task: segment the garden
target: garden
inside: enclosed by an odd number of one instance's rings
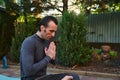
[[[86,37],[85,37],[87,33],[86,26],[87,17],[83,14],[80,14],[78,15],[73,12],[66,12],[63,16],[61,22],[59,19],[61,19],[62,18],[58,18],[58,19],[60,23],[59,26],[59,30],[58,28],[57,34],[54,40],[56,42],[57,48],[57,54],[58,60],[56,66],[53,68],[68,69],[76,70],[87,71],[100,72],[105,73],[109,73],[120,74],[120,66],[119,53],[111,49],[112,48],[108,45],[102,45],[100,49],[96,48],[90,48],[87,42],[86,41]],[[12,45],[8,47],[10,47],[10,52],[6,55],[8,59],[8,64],[19,64],[20,52],[20,48],[21,44],[25,37],[29,36],[34,33],[36,29],[33,27],[36,25],[37,21],[35,18],[28,16],[27,18],[29,22],[27,24],[23,23],[22,24],[23,19],[23,15],[18,18],[18,21],[16,25],[15,23],[15,34],[11,41],[12,41]],[[51,64],[49,67],[53,67]],[[1,62],[2,64],[2,61]]]
[[[49,67],[66,70],[67,69],[73,70],[88,71],[105,73],[116,74],[120,74],[120,52],[117,51],[110,47],[113,47],[105,44],[100,47],[101,48],[91,47],[87,41],[87,36],[86,36],[88,33],[87,29],[88,23],[88,15],[84,14],[84,12],[80,14],[77,14],[73,11],[66,11],[60,16],[56,16],[59,22],[58,29],[58,30],[54,39],[55,42],[57,47],[57,62],[55,66],[49,64]],[[7,61],[8,66],[12,64],[13,65],[18,65],[20,60],[20,52],[21,44],[25,38],[35,33],[37,29],[37,23],[40,21],[41,17],[40,18],[36,18],[33,14],[28,14],[24,12],[20,12],[16,13],[17,11],[10,12],[11,8],[10,10],[8,6],[8,12],[7,12],[2,8],[0,8],[0,32],[0,41],[1,39],[0,46],[0,64],[4,65],[3,64],[3,58],[4,56],[7,57],[8,63]]]

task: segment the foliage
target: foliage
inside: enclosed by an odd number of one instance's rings
[[[116,52],[112,50],[109,52],[109,54],[111,58],[115,58],[117,56],[117,52]]]
[[[77,15],[73,12],[66,12],[63,14],[62,21],[58,30],[59,30],[59,36],[61,37],[58,37],[58,41],[59,43],[57,47],[58,50],[57,51],[58,60],[59,64],[67,66],[72,66],[81,64],[85,64],[90,59],[91,55],[89,48],[87,47],[86,40],[86,32],[87,34],[86,27],[86,21],[87,17],[86,17],[82,14]]]
[[[0,0],[0,5],[1,7],[5,7],[5,4],[3,0]]]
[[[20,12],[20,6],[15,3],[14,4],[14,0],[10,1],[12,0],[3,0],[5,4],[5,6],[6,12],[7,12],[12,15],[17,16],[19,16]]]
[[[13,24],[17,17],[17,16],[10,15],[10,14],[6,12],[3,8],[0,8],[0,46],[1,44],[0,49],[0,58],[1,60],[3,56],[8,54],[10,50],[11,42],[12,38],[14,35],[14,24]]]
[[[15,37],[12,38],[12,45],[10,49],[10,53],[11,59],[12,60],[16,62],[19,62],[20,55],[20,51],[21,45],[24,39],[28,36],[33,35],[31,34],[35,33],[36,29],[36,27],[35,29],[36,23],[35,18],[29,16],[27,17],[29,22],[28,23],[28,24],[23,23],[25,22],[20,22],[19,21],[21,21],[21,18],[23,18],[21,15],[19,19],[18,17],[18,22],[17,24],[15,28]]]
[[[22,8],[26,14],[31,14],[32,12],[32,15],[36,16],[41,13],[45,11],[48,11],[52,9],[52,10],[56,10],[55,9],[59,11],[60,12],[62,12],[61,9],[58,8],[58,4],[60,0],[53,0],[55,1],[51,0],[31,0],[33,1],[26,0],[22,0],[21,3],[23,5]],[[32,9],[32,10],[31,11],[31,9]],[[46,14],[47,14],[47,13],[46,12]]]
[[[95,55],[93,54],[98,54],[100,57],[102,53],[102,50],[100,49],[94,48],[96,49],[92,49],[92,54]],[[113,59],[117,57],[117,52],[113,50],[110,50],[109,53],[111,59]]]
[[[76,5],[81,4],[86,14],[94,14],[105,13],[118,12],[120,11],[120,0],[76,0],[74,4]]]

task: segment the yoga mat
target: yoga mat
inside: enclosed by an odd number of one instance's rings
[[[0,75],[0,80],[20,80],[20,78],[9,77],[4,75]]]

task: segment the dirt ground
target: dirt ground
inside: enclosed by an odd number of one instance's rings
[[[108,61],[103,61],[105,62],[101,61],[91,61],[87,63],[89,64],[83,65],[78,65],[80,66],[76,65],[72,67],[67,67],[59,65],[58,65],[52,66],[54,65],[49,64],[49,67],[52,67],[60,69],[71,69],[75,70],[88,71],[98,72],[105,73],[119,74],[120,74],[120,62],[119,62],[116,60],[112,60]]]

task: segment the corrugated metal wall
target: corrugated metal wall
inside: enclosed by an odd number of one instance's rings
[[[87,40],[89,42],[99,43],[97,42],[104,43],[120,43],[120,13],[110,13],[108,14],[102,14],[94,15],[90,15],[88,19],[88,29],[87,27],[88,31]]]

